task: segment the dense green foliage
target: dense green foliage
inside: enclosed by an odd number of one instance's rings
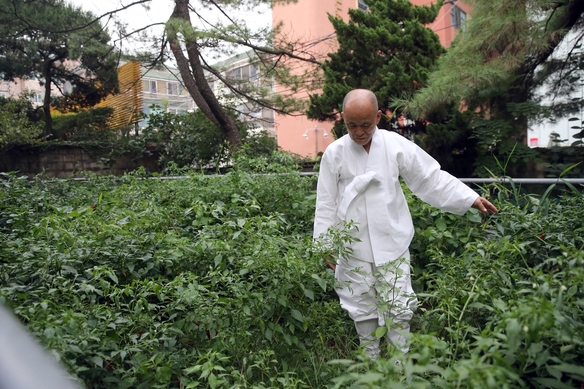
[[[35,111],[26,109],[32,104],[27,100],[0,99],[0,149],[13,147],[32,153],[38,153],[52,148],[81,147],[100,162],[111,167],[122,157],[129,157],[135,160],[149,158],[155,163],[149,166],[159,166],[158,171],[170,166],[181,168],[186,167],[207,171],[216,171],[230,168],[233,155],[222,132],[200,111],[177,114],[165,112],[155,112],[147,116],[148,124],[143,130],[133,127],[110,128],[107,122],[113,111],[110,107],[93,108],[80,112],[54,116],[54,127],[53,136],[58,139],[49,140],[37,138],[42,132],[42,126],[28,118]],[[242,153],[259,157],[269,157],[277,148],[276,139],[264,131],[260,131],[241,121],[236,121],[243,142]]]
[[[163,112],[154,112],[148,116],[148,125],[137,138],[143,142],[155,144],[160,151],[159,163],[162,168],[170,164],[180,167],[190,167],[198,169],[206,169],[226,167],[233,155],[233,154],[223,133],[201,110],[179,114]],[[277,148],[276,139],[263,132],[254,132],[246,122],[236,121],[240,136],[245,146],[244,150],[247,154],[259,157],[268,156]]]
[[[140,173],[119,178],[90,177],[87,182],[27,180],[4,176],[0,182],[0,298],[41,342],[58,356],[71,372],[91,388],[460,388],[574,388],[584,380],[580,367],[584,359],[584,219],[582,215],[582,194],[575,189],[556,199],[524,195],[516,188],[492,187],[492,194],[502,213],[485,218],[472,211],[463,217],[444,214],[408,196],[418,233],[412,247],[416,287],[422,302],[415,317],[411,353],[405,358],[388,349],[384,358],[372,364],[358,354],[353,327],[332,290],[334,280],[310,241],[314,208],[313,180],[296,174],[292,160],[278,152],[269,159],[237,158],[235,171],[215,178],[196,175],[180,180],[141,179]],[[403,375],[398,373],[394,359],[403,358]]]
[[[584,2],[577,0],[554,1],[542,0],[510,1],[506,0],[466,0],[472,7],[472,14],[446,54],[439,59],[436,69],[429,75],[427,85],[416,92],[412,99],[405,103],[395,102],[396,106],[404,107],[412,117],[429,119],[433,123],[451,120],[453,109],[465,109],[474,115],[474,121],[463,124],[462,129],[454,129],[456,142],[452,144],[451,152],[457,158],[460,131],[467,126],[474,128],[468,139],[469,148],[473,144],[477,152],[466,155],[466,166],[474,165],[476,176],[483,176],[492,165],[493,155],[503,161],[511,157],[516,167],[521,167],[535,158],[536,154],[525,145],[529,126],[545,118],[557,118],[580,112],[583,108],[582,83],[582,51]]]
[[[92,108],[76,113],[71,113],[63,115],[58,115],[53,118],[53,137],[60,140],[69,141],[82,141],[86,140],[97,141],[110,141],[115,140],[118,134],[109,127],[107,122],[113,114],[114,109],[110,107],[99,107],[97,108]]]
[[[41,80],[44,89],[43,106],[45,115],[46,135],[51,135],[52,131],[50,109],[52,102],[51,91],[53,87],[62,92],[64,96],[56,100],[61,109],[68,109],[92,106],[117,89],[118,82],[117,75],[118,55],[109,43],[110,38],[99,21],[91,14],[61,0],[0,0],[0,78],[11,81],[17,78],[29,78]]]
[[[322,64],[325,80],[322,94],[311,95],[308,116],[313,119],[336,121],[335,133],[340,136],[343,132],[339,114],[342,110],[342,102],[345,95],[354,88],[362,88],[372,90],[377,96],[380,109],[385,112],[389,109],[392,99],[412,95],[417,88],[425,84],[429,71],[443,51],[437,34],[425,26],[431,24],[435,19],[442,4],[441,1],[426,7],[413,6],[409,0],[368,0],[369,10],[365,12],[355,9],[349,11],[350,20],[346,23],[340,18],[328,16],[335,30],[339,48],[336,52],[329,54],[329,59]],[[384,118],[383,129],[387,124],[389,118]],[[397,118],[395,116],[390,122],[395,123]]]
[[[37,142],[39,137],[42,133],[42,127],[39,123],[39,116],[26,95],[24,95],[17,99],[7,99],[0,96],[0,150],[8,148],[12,146],[24,144],[31,144]]]

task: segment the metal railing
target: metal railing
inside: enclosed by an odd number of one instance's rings
[[[545,185],[560,184],[560,185],[568,183],[578,185],[584,185],[584,178],[521,178],[503,177],[501,178],[459,178],[459,180],[465,183],[478,184],[485,184],[496,183],[511,184],[512,182],[516,184],[538,184]],[[161,177],[148,177],[148,179],[157,180],[178,180],[191,178],[191,176],[163,176]],[[300,172],[298,175],[308,177],[313,176],[317,176],[319,172]],[[83,177],[79,178],[57,179],[53,179],[56,180],[90,181],[90,179]],[[209,178],[222,176],[224,174],[210,174],[204,175],[201,177]],[[272,174],[270,173],[255,173],[258,175]],[[289,173],[272,173],[275,174],[291,174]]]

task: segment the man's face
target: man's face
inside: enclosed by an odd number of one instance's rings
[[[379,122],[381,117],[381,111],[377,110],[373,105],[367,102],[361,103],[353,101],[346,106],[342,116],[351,139],[359,145],[364,146],[370,143],[375,131],[376,126]]]

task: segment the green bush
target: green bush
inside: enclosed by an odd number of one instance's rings
[[[17,99],[7,99],[0,96],[0,150],[16,145],[31,144],[39,141],[39,137],[43,132],[43,124],[40,122],[41,118],[32,105],[26,93]]]
[[[92,177],[87,181],[31,181],[5,176],[0,183],[0,301],[10,307],[33,334],[61,360],[73,375],[90,388],[469,388],[576,388],[584,379],[581,368],[584,357],[584,265],[584,219],[581,212],[582,194],[576,190],[554,199],[524,195],[501,186],[490,188],[501,213],[486,217],[470,211],[464,218],[441,213],[407,195],[418,231],[411,248],[420,307],[414,318],[410,353],[404,357],[387,348],[379,362],[369,362],[358,352],[352,323],[338,305],[333,277],[312,245],[311,234],[314,205],[313,179],[299,176],[288,156],[278,153],[268,158],[252,161],[245,154],[235,158],[235,170],[224,176],[195,175],[179,180],[151,180],[137,174],[120,177]]]
[[[196,169],[211,168],[218,169],[227,165],[232,157],[230,149],[222,131],[205,116],[201,111],[197,111],[180,114],[176,114],[165,112],[154,112],[148,116],[148,125],[143,131],[143,137],[145,141],[157,144],[161,151],[159,164],[164,167],[172,164],[181,167],[192,167]],[[255,157],[268,157],[277,149],[276,139],[263,132],[256,132],[251,130],[246,123],[239,122],[240,131],[244,145],[242,152],[247,155]]]
[[[108,121],[113,114],[114,109],[110,107],[98,107],[75,113],[56,115],[53,118],[53,138],[66,141],[96,141],[107,142],[114,141],[117,137],[116,132],[109,128]]]

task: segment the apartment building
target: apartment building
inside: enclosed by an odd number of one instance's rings
[[[39,107],[43,105],[44,96],[45,90],[38,80],[30,79],[26,79],[16,79],[13,81],[6,81],[0,80],[0,97],[9,98],[17,98],[26,92],[30,94],[30,99],[34,107]],[[51,95],[60,95],[60,93],[53,85]],[[71,88],[70,84],[64,86],[66,90]]]
[[[252,96],[252,100],[244,98],[229,87],[216,76],[208,72],[207,73],[209,84],[212,89],[219,100],[224,105],[233,108],[239,119],[249,123],[254,130],[258,131],[264,131],[272,136],[276,137],[275,124],[275,112],[271,109],[265,107],[253,100],[253,96],[259,93],[256,89],[266,91],[269,93],[275,93],[275,85],[272,79],[267,78],[262,75],[259,59],[254,51],[248,51],[229,58],[223,61],[213,64],[213,68],[217,69],[223,79],[228,80],[230,85]]]
[[[97,107],[114,107],[114,113],[109,125],[114,127],[127,126],[145,127],[148,123],[145,115],[155,112],[162,112],[182,113],[195,110],[196,106],[193,99],[183,86],[178,70],[170,68],[166,69],[155,69],[143,67],[137,62],[130,61],[120,66],[118,70],[119,94],[107,96],[105,100],[98,104]]]

